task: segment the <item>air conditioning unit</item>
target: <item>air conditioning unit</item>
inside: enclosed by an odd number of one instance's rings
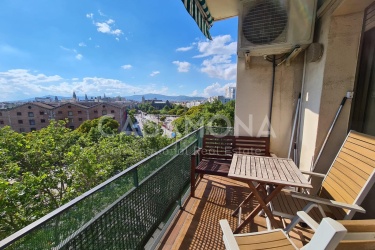
[[[244,0],[240,2],[239,11],[238,55],[242,56],[247,53],[253,56],[274,55],[291,52],[297,46],[304,48],[312,43],[313,37],[317,4],[317,0]]]

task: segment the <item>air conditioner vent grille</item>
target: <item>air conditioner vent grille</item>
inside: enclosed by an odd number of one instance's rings
[[[278,43],[285,42],[287,38],[286,29],[288,23],[287,0],[264,0],[262,1],[253,1],[247,4],[242,22],[242,27],[244,39],[245,37],[248,43],[249,42],[255,45],[260,45],[274,43]]]

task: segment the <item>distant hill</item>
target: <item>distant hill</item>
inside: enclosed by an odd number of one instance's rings
[[[195,101],[195,100],[199,101],[207,99],[203,97],[193,97],[181,95],[179,96],[170,96],[158,94],[145,94],[143,95],[139,95],[125,96],[125,97],[127,100],[142,101],[142,97],[144,96],[146,100],[148,100],[156,98],[156,99],[166,101],[166,100],[171,101],[179,102],[190,101]]]
[[[148,100],[157,98],[155,99],[166,101],[166,100],[176,102],[198,101],[201,101],[207,99],[203,97],[194,97],[181,95],[177,96],[172,96],[157,94],[145,94],[143,95],[139,95],[125,96],[126,100],[141,101],[142,101],[142,96],[143,96]],[[16,102],[31,102],[35,101],[35,98],[29,98],[27,99],[19,100]],[[57,96],[59,100],[62,100],[71,99],[71,97]],[[47,96],[42,96],[43,98],[47,97],[51,97],[54,101],[55,96],[51,95],[45,95]],[[80,100],[84,100],[86,98],[83,96],[78,96],[76,97]],[[88,96],[88,99],[96,98],[94,96]]]

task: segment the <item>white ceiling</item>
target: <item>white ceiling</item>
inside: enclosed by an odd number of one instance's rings
[[[238,0],[206,0],[209,10],[215,21],[220,20],[236,16],[238,15]]]

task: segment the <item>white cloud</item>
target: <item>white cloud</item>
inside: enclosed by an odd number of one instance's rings
[[[111,79],[96,77],[89,77],[64,79],[58,75],[48,75],[35,73],[25,69],[13,69],[4,72],[0,72],[0,100],[9,101],[46,95],[54,95],[71,96],[72,91],[75,91],[77,94],[82,93],[86,93],[90,95],[100,95],[103,93],[112,93],[115,95],[127,95],[135,93],[140,94],[152,93],[167,94],[168,90],[168,87],[161,87],[155,84],[141,85],[132,85],[116,79]]]
[[[188,62],[173,61],[172,63],[178,66],[178,72],[189,72],[191,64]]]
[[[176,51],[181,52],[185,52],[190,50],[194,47],[193,46],[189,46],[187,47],[181,47],[176,49]]]
[[[118,41],[120,41],[120,39],[118,37],[114,38]]]
[[[97,31],[102,33],[116,35],[114,36],[119,36],[123,34],[123,32],[119,29],[114,29],[113,26],[113,24],[116,22],[112,19],[108,19],[107,21],[103,22],[94,22],[95,26],[97,27]]]
[[[234,62],[237,48],[237,42],[233,42],[230,35],[223,35],[221,36],[213,37],[213,41],[201,41],[197,43],[197,47],[200,54],[193,57],[196,58],[205,58],[202,64],[201,72],[205,73],[209,76],[213,78],[217,78],[227,80],[235,80],[237,75],[237,64]]]
[[[212,58],[204,60],[202,64],[201,72],[205,73],[209,76],[213,78],[217,78],[227,80],[235,80],[237,75],[237,64],[231,62],[231,57],[228,55],[216,55],[218,56],[213,56]]]
[[[77,54],[76,57],[77,60],[82,60],[83,57],[82,54]]]
[[[149,75],[152,77],[157,75],[160,74],[160,71],[154,71]]]
[[[86,44],[84,42],[80,42],[78,45],[81,47],[86,47]]]
[[[203,91],[203,96],[206,97],[216,96],[223,95],[221,96],[225,95],[225,90],[229,87],[235,87],[236,85],[236,83],[228,83],[222,86],[218,83],[216,82],[211,85],[207,86]]]
[[[93,13],[89,13],[85,15],[87,16],[86,17],[90,19],[93,19],[94,14]]]
[[[196,58],[205,57],[213,55],[231,55],[236,54],[237,46],[237,42],[232,42],[232,39],[230,35],[221,35],[223,36],[219,36],[213,37],[213,40],[207,40],[202,42],[202,41],[197,43],[197,47],[199,51],[202,54],[195,56]]]
[[[198,92],[199,91],[195,90],[189,95],[192,96],[198,96]]]
[[[126,65],[122,65],[121,68],[125,69],[125,70],[133,68],[132,67],[132,65],[128,64]]]
[[[99,8],[98,12],[100,16],[106,16]]]
[[[60,46],[61,49],[75,55],[75,58],[78,60],[82,60],[83,56],[82,54],[78,53],[79,52],[75,49],[70,49],[63,46]]]

